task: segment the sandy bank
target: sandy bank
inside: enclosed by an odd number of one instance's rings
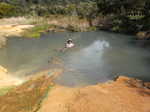
[[[27,29],[34,27],[34,25],[31,25],[30,22],[32,20],[22,17],[18,17],[14,18],[8,18],[0,19],[0,37],[5,37],[16,36],[20,36],[22,32],[23,32]]]
[[[0,88],[6,87],[8,86],[12,86],[16,85],[15,86],[20,84],[24,81],[23,80],[9,74],[7,70],[8,69],[3,68],[5,67],[0,66]]]
[[[14,24],[11,24],[7,25],[0,25],[0,48],[4,46],[5,44],[6,46],[7,38],[8,37],[17,36],[21,36],[22,33],[27,29],[34,27],[34,25],[18,25],[16,24],[12,25]]]
[[[21,36],[22,33],[27,29],[34,27],[33,25],[15,25],[9,24],[11,25],[0,25],[0,48],[6,45],[7,41],[7,37],[17,36]]]
[[[41,109],[37,112],[51,112],[49,111],[58,112],[149,112],[150,110],[150,89],[144,87],[141,81],[124,77],[119,77],[115,82],[109,83],[100,84],[81,88],[71,88],[60,86],[55,86],[51,92],[49,92],[48,96],[43,103]]]
[[[20,36],[22,32],[26,31],[25,30],[33,27],[33,25],[19,25],[15,24],[13,25],[9,24],[11,25],[0,25],[0,36],[4,37],[15,36]]]
[[[18,18],[10,18],[0,19],[0,48],[4,46],[5,44],[6,46],[7,38],[5,37],[17,36],[21,36],[21,34],[27,29],[29,29],[35,26],[33,25],[31,25],[27,23],[28,20],[22,17]]]

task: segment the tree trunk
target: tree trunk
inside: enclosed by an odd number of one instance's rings
[[[87,16],[87,20],[88,22],[90,27],[94,26],[93,25],[92,18],[88,17]]]

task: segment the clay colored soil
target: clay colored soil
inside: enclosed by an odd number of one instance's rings
[[[0,97],[0,112],[150,112],[150,84],[149,82],[145,83],[143,81],[131,78],[121,76],[115,81],[82,87],[74,88],[61,86],[53,83],[53,80],[63,72],[63,70],[61,69],[54,69],[56,70],[51,70],[39,72],[35,75],[29,77],[28,81],[27,81],[22,84],[17,86],[4,95]],[[5,71],[5,69],[1,70]]]
[[[29,29],[33,27],[35,26],[30,24],[26,21],[30,21],[25,18],[21,17],[17,17],[15,18],[8,18],[0,19],[0,48],[4,47],[7,43],[7,38],[9,37],[13,37],[15,36],[20,37],[24,31],[25,32],[28,28]]]
[[[0,96],[0,112],[37,112],[37,110],[39,110],[41,103],[46,96],[49,90],[50,92],[53,87],[53,85],[52,80],[60,74],[62,73],[62,70],[60,69],[56,69],[54,70],[44,71],[37,74],[36,74],[37,76],[30,78],[31,79],[21,85],[18,86],[11,90],[6,94],[2,96]],[[51,72],[51,75],[45,75]],[[41,75],[42,74],[44,75]]]
[[[11,25],[0,25],[0,36],[4,37],[15,36],[20,36],[23,31],[24,33],[25,29],[28,29],[33,27],[33,25],[13,25],[9,24]]]
[[[0,89],[8,86],[12,86],[21,84],[23,81],[22,79],[16,77],[9,74],[7,70],[8,69],[3,68],[5,67],[0,66]]]
[[[116,82],[100,84],[81,88],[71,88],[60,86],[56,86],[49,92],[48,96],[43,103],[42,106],[38,112],[150,112],[150,89],[146,88],[141,81],[124,77],[119,77]]]

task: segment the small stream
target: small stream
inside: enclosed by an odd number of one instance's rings
[[[39,39],[20,38],[14,37],[9,39],[6,47],[1,49],[0,50],[0,65],[6,67],[11,74],[18,76],[24,76],[29,74],[32,72],[50,66],[48,65],[52,63],[48,63],[52,58],[56,57],[62,60],[65,68],[65,72],[55,80],[57,83],[69,86],[87,85],[107,81],[112,79],[118,75],[124,75],[133,77],[141,79],[146,81],[150,81],[150,71],[149,67],[150,63],[150,51],[135,44],[135,40],[131,40],[132,36],[123,35],[119,34],[105,32],[99,31],[101,32],[94,32],[72,33],[51,33],[43,35]],[[58,49],[64,48],[64,43],[68,38],[72,38],[75,44],[76,44],[75,48],[70,49],[63,52],[59,52]],[[70,34],[72,36],[67,36]]]

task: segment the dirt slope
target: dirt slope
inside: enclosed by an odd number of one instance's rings
[[[150,112],[150,89],[146,88],[139,80],[132,79],[124,77],[120,77],[116,82],[110,83],[100,84],[92,86],[90,86],[82,88],[71,88],[59,86],[56,86],[49,94],[47,98],[43,103],[41,109],[37,112]]]
[[[0,66],[0,88],[7,87],[8,86],[12,86],[20,84],[24,81],[23,80],[14,76],[10,75],[7,70],[8,69],[3,68],[5,67]]]
[[[54,69],[56,70],[51,70],[43,71],[30,78],[31,79],[21,85],[18,86],[6,94],[2,96],[0,96],[0,112],[36,112],[40,107],[40,105],[42,101],[46,96],[48,92],[53,86],[52,80],[64,71],[60,70],[62,69]],[[51,75],[47,75],[50,71]]]

